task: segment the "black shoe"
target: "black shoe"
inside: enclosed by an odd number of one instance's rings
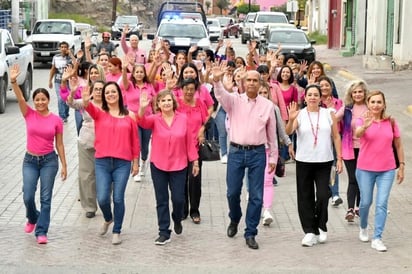
[[[167,237],[163,235],[161,235],[155,240],[155,244],[158,245],[164,245],[170,242],[170,238]]]
[[[182,228],[183,230],[182,225],[180,221],[179,222],[175,222],[174,225],[174,229],[175,233],[179,235],[180,234],[182,233]]]
[[[246,243],[249,248],[254,249],[258,249],[259,247],[258,243],[255,241],[255,237],[254,236],[246,238]]]
[[[238,230],[238,224],[233,222],[230,222],[230,224],[227,229],[227,236],[229,237],[233,237],[237,234]]]
[[[91,218],[95,217],[95,212],[86,212],[86,216],[87,218]]]

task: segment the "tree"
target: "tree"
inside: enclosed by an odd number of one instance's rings
[[[0,3],[0,9],[5,10],[10,10],[11,8],[11,1],[9,0],[1,0]]]
[[[217,0],[216,2],[216,6],[220,9],[220,13],[221,15],[223,14],[223,10],[227,9],[230,4],[228,0]]]
[[[207,15],[209,12],[209,10],[211,6],[211,1],[207,1],[205,2],[206,10]]]
[[[242,4],[237,7],[237,13],[240,14],[247,14],[249,11],[249,5],[247,4]],[[250,12],[255,12],[260,11],[260,6],[258,5],[251,5],[250,8]]]

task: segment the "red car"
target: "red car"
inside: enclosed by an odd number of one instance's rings
[[[235,36],[235,38],[238,38],[240,34],[240,28],[238,23],[235,23],[235,21],[233,18],[229,17],[217,17],[218,21],[219,20],[221,28],[222,28],[223,36],[227,38],[228,38],[231,36]]]

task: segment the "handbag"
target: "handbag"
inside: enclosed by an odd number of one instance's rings
[[[279,154],[276,167],[275,171],[275,175],[278,177],[284,177],[285,175],[285,161]]]
[[[216,161],[220,160],[220,148],[218,143],[214,140],[206,140],[201,144],[199,144],[199,160],[204,161]]]
[[[400,164],[397,151],[394,140],[394,139],[393,137],[392,143],[392,147],[395,161],[396,169],[398,169],[400,165]],[[393,132],[394,134],[394,119],[391,118],[392,133]]]

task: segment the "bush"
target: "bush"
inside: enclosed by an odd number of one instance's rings
[[[327,44],[327,35],[320,34],[318,31],[314,31],[316,32],[309,33],[308,36],[310,40],[315,40],[316,42],[316,44]]]
[[[49,19],[71,19],[78,23],[86,23],[92,25],[96,25],[96,24],[95,20],[92,19],[82,15],[76,14],[58,13],[49,13],[48,16]]]

